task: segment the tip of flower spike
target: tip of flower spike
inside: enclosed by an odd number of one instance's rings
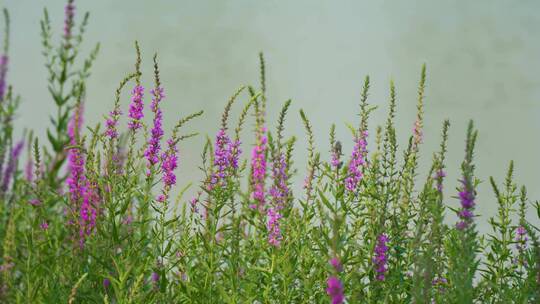
[[[340,272],[344,271],[343,270],[343,267],[340,261],[337,257],[333,257],[333,258],[329,260],[329,264],[333,267],[335,271]]]

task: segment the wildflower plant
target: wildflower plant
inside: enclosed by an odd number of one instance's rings
[[[397,87],[390,81],[388,113],[383,125],[372,128],[369,121],[376,108],[370,104],[370,77],[364,78],[358,110],[359,121],[346,125],[351,132],[348,138],[338,138],[340,124],[331,124],[328,147],[318,147],[308,110],[294,114],[294,100],[274,101],[267,93],[265,59],[259,53],[260,77],[257,85],[240,85],[224,103],[224,111],[214,134],[207,137],[201,153],[201,179],[181,185],[179,176],[186,173],[184,152],[190,138],[201,135],[189,129],[190,122],[203,116],[203,112],[181,114],[171,130],[164,127],[171,116],[163,105],[173,104],[160,71],[169,68],[153,56],[153,71],[143,70],[142,62],[148,59],[135,42],[133,70],[118,72],[119,86],[111,95],[111,106],[100,122],[86,121],[83,110],[91,105],[86,82],[100,45],[90,50],[88,58],[80,61],[88,13],[80,21],[75,0],[66,1],[63,26],[58,41],[53,40],[53,29],[46,9],[41,24],[48,88],[56,109],[44,139],[30,131],[14,132],[17,106],[21,101],[9,81],[10,64],[9,43],[9,13],[4,9],[5,30],[0,67],[0,303],[450,303],[537,303],[540,299],[540,233],[535,216],[540,220],[540,203],[529,200],[525,186],[517,187],[512,161],[502,186],[496,178],[489,179],[495,197],[481,199],[477,188],[483,180],[476,172],[475,147],[479,134],[471,121],[465,129],[465,154],[457,182],[446,179],[450,122],[442,123],[440,147],[429,159],[423,149],[427,77],[426,66],[421,68],[415,121],[405,135],[409,141],[402,148],[395,123],[398,105]],[[488,220],[493,231],[483,236],[476,227],[484,219],[477,206],[491,199],[497,206],[497,214]],[[305,129],[301,132],[287,128],[291,120],[299,120]],[[293,155],[305,156],[306,168],[297,168]],[[142,81],[146,73],[153,75],[153,84]],[[296,149],[299,141],[305,142],[307,151]],[[422,162],[428,162],[427,173],[420,170]],[[277,110],[277,123],[268,119]]]

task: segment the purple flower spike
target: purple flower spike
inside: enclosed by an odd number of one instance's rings
[[[148,162],[148,169],[149,167],[148,176],[150,173],[150,169],[159,162],[159,155],[161,148],[160,142],[164,134],[162,126],[162,111],[159,107],[159,104],[164,97],[164,93],[163,88],[158,87],[158,88],[152,90],[151,93],[153,97],[151,105],[151,109],[154,114],[153,125],[151,132],[150,137],[147,148],[144,154]]]
[[[387,243],[389,239],[387,235],[383,233],[377,239],[377,243],[374,250],[375,255],[372,260],[375,266],[376,276],[376,280],[383,281],[385,278],[385,274],[387,270],[387,252],[388,250]]]
[[[281,153],[276,161],[274,161],[272,172],[272,176],[274,183],[269,192],[272,199],[271,202],[272,206],[268,209],[267,213],[268,223],[267,227],[269,232],[269,243],[278,247],[282,238],[279,226],[279,221],[283,216],[279,213],[285,206],[287,202],[289,194],[287,171],[287,164],[284,153]]]
[[[342,282],[337,277],[333,276],[332,276],[328,278],[327,283],[327,287],[326,291],[329,296],[330,296],[332,304],[342,304],[344,301],[344,291]]]
[[[359,183],[363,177],[362,168],[366,166],[367,146],[367,141],[368,133],[369,132],[365,131],[361,133],[360,137],[356,139],[348,169],[348,176],[345,180],[345,185],[346,189],[350,192],[354,192],[356,190]]]
[[[12,148],[7,165],[4,172],[2,182],[1,189],[4,193],[8,190],[11,180],[13,177],[15,173],[17,165],[17,163],[21,153],[24,146],[24,142],[20,141]]]
[[[178,157],[177,155],[178,151],[176,146],[176,142],[172,138],[167,140],[168,149],[162,153],[161,157],[162,179],[163,185],[162,194],[157,197],[157,201],[162,202],[167,202],[169,192],[172,186],[176,184],[176,176],[174,172],[178,165]]]
[[[144,108],[143,100],[144,94],[144,89],[141,85],[137,85],[133,88],[131,102],[129,109],[129,113],[128,115],[130,119],[128,123],[128,128],[135,131],[142,127],[141,120],[144,116],[143,110]]]
[[[109,116],[106,121],[106,128],[105,135],[111,139],[118,138],[118,132],[117,127],[119,118],[122,114],[121,110],[117,109],[115,109],[109,113]]]
[[[343,266],[340,261],[337,257],[332,257],[329,262],[330,264],[334,269],[338,273],[343,271]]]
[[[252,196],[256,203],[250,206],[253,210],[259,208],[261,211],[264,206],[265,202],[265,185],[266,169],[267,165],[266,160],[266,147],[267,139],[265,135],[261,135],[260,139],[257,145],[253,148],[252,153],[251,168],[252,166],[252,183],[253,191]],[[263,129],[261,133],[265,132],[263,127]]]
[[[270,245],[277,247],[279,247],[281,243],[282,238],[280,229],[279,225],[279,221],[282,217],[280,213],[273,208],[275,207],[270,207],[267,212],[267,216],[268,220],[267,224],[267,228],[269,232],[268,241]]]
[[[461,182],[463,187],[459,193],[459,197],[461,205],[461,208],[458,213],[460,220],[456,225],[457,230],[463,230],[469,227],[473,220],[474,216],[473,211],[475,207],[475,197],[473,192],[470,188],[469,184],[468,184],[464,178]]]
[[[215,172],[212,174],[210,182],[209,189],[213,189],[216,185],[220,185],[221,187],[225,187],[227,178],[229,177],[232,171],[238,168],[238,161],[241,151],[239,147],[240,145],[240,141],[232,141],[226,133],[225,129],[221,129],[217,132],[214,151],[214,164]]]
[[[75,14],[75,9],[74,0],[69,0],[65,7],[65,11],[64,30],[64,38],[67,40],[71,38],[72,34],[73,22]]]
[[[515,240],[516,244],[516,248],[520,254],[522,254],[524,250],[525,251],[527,247],[528,237],[526,229],[523,226],[519,226],[516,230],[516,235]]]

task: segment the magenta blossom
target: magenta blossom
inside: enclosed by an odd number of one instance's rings
[[[282,217],[280,213],[276,211],[274,207],[270,207],[267,211],[267,228],[269,233],[268,237],[268,241],[270,245],[277,247],[281,244],[282,237],[279,225],[279,221]]]
[[[176,146],[176,142],[172,138],[167,141],[168,149],[162,154],[161,159],[162,177],[163,187],[162,194],[158,196],[157,200],[160,202],[165,202],[168,198],[168,194],[172,186],[176,184],[176,176],[174,171],[177,167],[178,157],[177,155],[178,151]]]
[[[272,199],[271,202],[271,206],[267,211],[267,227],[269,235],[269,243],[274,246],[279,246],[282,239],[279,220],[282,218],[281,211],[285,206],[287,202],[289,194],[287,171],[287,165],[284,153],[280,153],[279,157],[274,162],[272,172],[272,176],[274,183],[269,192]]]
[[[459,193],[459,197],[461,204],[461,208],[458,214],[460,221],[456,225],[457,230],[463,230],[469,227],[472,222],[474,215],[473,211],[475,207],[475,198],[473,190],[471,190],[468,184],[464,178],[461,182],[463,187]]]
[[[348,169],[348,175],[345,181],[345,186],[348,191],[353,192],[357,189],[359,183],[363,177],[362,169],[366,166],[367,148],[367,142],[368,132],[364,130],[357,139],[356,139]]]
[[[163,88],[158,87],[150,92],[153,96],[151,105],[151,109],[154,114],[153,125],[151,132],[150,137],[147,148],[144,153],[145,156],[148,162],[148,169],[147,175],[150,175],[151,173],[150,169],[159,162],[159,155],[161,148],[161,140],[164,134],[162,126],[162,122],[163,118],[162,111],[159,106],[159,104],[164,97],[164,93]]]
[[[119,118],[122,114],[122,111],[119,109],[115,109],[109,113],[109,116],[106,121],[106,128],[105,135],[111,139],[118,138],[118,132],[117,127]]]
[[[387,235],[383,233],[379,235],[377,239],[377,243],[374,250],[374,256],[372,260],[375,266],[376,276],[376,280],[383,281],[385,278],[385,274],[387,270],[387,252],[388,250],[387,243],[389,239]]]
[[[75,13],[75,9],[74,0],[69,0],[65,7],[65,11],[64,30],[64,37],[66,40],[71,38],[72,34],[73,22]]]
[[[137,85],[133,88],[131,102],[129,109],[129,113],[128,115],[130,119],[128,123],[128,128],[135,131],[142,127],[141,120],[144,116],[143,110],[144,106],[143,101],[144,93],[144,89],[141,85]]]
[[[227,178],[229,177],[232,171],[238,168],[238,161],[241,151],[239,147],[240,145],[240,141],[232,141],[226,133],[225,129],[221,129],[217,132],[214,151],[214,168],[215,172],[212,174],[210,182],[209,189],[213,189],[216,185],[220,185],[221,187],[225,187]]]
[[[344,290],[342,282],[337,277],[333,276],[332,276],[328,278],[327,283],[327,287],[326,291],[329,296],[330,296],[332,304],[341,304],[343,303],[345,298],[344,295]]]
[[[253,148],[252,153],[251,163],[252,171],[252,185],[253,191],[252,196],[256,203],[250,206],[253,209],[259,208],[261,211],[264,207],[265,201],[265,188],[266,166],[267,166],[266,159],[266,149],[267,139],[265,135],[261,135],[257,145]],[[264,127],[262,131],[264,133]]]
[[[330,265],[334,268],[334,270],[339,273],[343,271],[343,266],[340,261],[337,257],[334,257],[329,260]]]

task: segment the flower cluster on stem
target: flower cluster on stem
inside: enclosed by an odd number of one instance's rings
[[[144,106],[143,102],[144,92],[144,87],[140,85],[136,85],[132,92],[131,103],[129,107],[129,113],[128,115],[130,119],[128,123],[128,128],[134,131],[138,130],[141,126],[141,120],[144,116],[143,110]]]
[[[231,170],[234,170],[238,168],[238,160],[241,152],[240,147],[240,140],[232,141],[227,134],[225,129],[221,128],[216,135],[214,151],[214,171],[211,177],[210,184],[208,185],[209,191],[218,185],[225,188],[227,178],[230,174]]]
[[[153,123],[153,128],[152,126],[150,137],[147,148],[144,153],[148,163],[148,169],[147,175],[150,175],[151,173],[150,169],[159,162],[159,155],[161,148],[161,140],[164,134],[162,126],[162,122],[163,118],[162,111],[159,106],[159,104],[164,97],[164,90],[160,87],[151,90],[152,97],[151,110],[154,114]]]
[[[345,181],[345,186],[348,191],[353,192],[356,190],[359,183],[363,177],[362,169],[366,165],[367,147],[367,142],[368,132],[363,130],[355,140],[355,145],[352,153],[351,160],[348,167],[348,175]]]
[[[461,207],[458,213],[460,220],[456,225],[456,229],[462,230],[466,229],[471,223],[474,216],[475,198],[474,193],[469,184],[465,178],[461,179],[462,187],[459,193],[459,197],[461,205]]]
[[[266,149],[267,139],[264,133],[266,128],[262,128],[260,134],[259,134],[257,143],[254,147],[252,151],[251,165],[252,169],[252,184],[253,190],[252,197],[256,203],[249,206],[253,209],[259,208],[261,211],[264,207],[265,201],[265,181],[267,164],[266,161]]]
[[[176,176],[174,172],[178,165],[177,163],[178,161],[176,142],[173,138],[167,140],[168,149],[162,153],[161,159],[162,177],[163,187],[162,194],[158,196],[158,202],[165,202],[168,198],[169,193],[172,186],[176,184]]]
[[[389,240],[388,236],[383,233],[378,236],[376,245],[374,251],[374,256],[372,260],[375,266],[376,278],[377,280],[382,281],[385,279],[385,275],[387,270],[387,252],[388,250],[387,243]]]

